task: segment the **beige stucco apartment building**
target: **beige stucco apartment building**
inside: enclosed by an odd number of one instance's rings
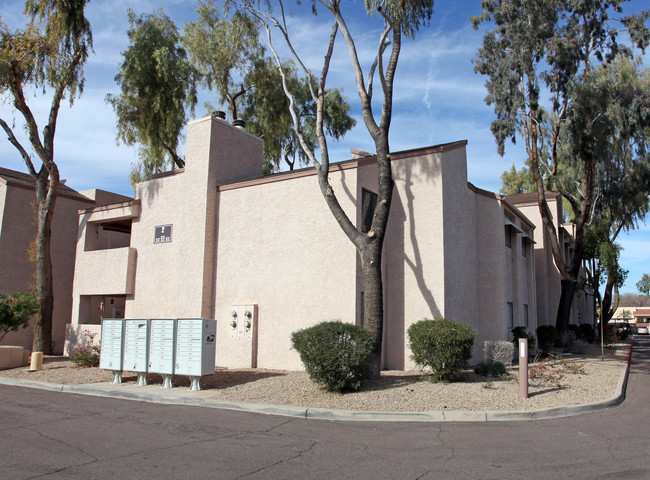
[[[25,292],[34,291],[36,282],[35,277],[35,266],[30,257],[29,251],[35,240],[36,230],[36,201],[34,183],[31,177],[27,174],[0,167],[0,293]],[[72,286],[78,229],[78,211],[98,204],[114,202],[122,196],[99,190],[94,190],[80,193],[62,184],[59,192],[52,223],[52,253],[54,285],[53,334],[53,348],[55,353],[63,353],[66,324],[70,323],[72,304]],[[30,326],[15,333],[8,333],[3,340],[2,345],[16,345],[31,350],[33,332]]]
[[[544,228],[537,201],[538,193],[524,193],[506,197],[537,226],[534,233],[535,253],[537,313],[538,324],[555,325],[556,317],[561,291],[561,276],[555,264],[550,244],[550,237]],[[574,236],[574,225],[570,223],[563,223],[562,204],[562,195],[558,192],[546,192],[546,200],[557,230],[556,234],[565,259],[569,258]],[[571,318],[570,323],[593,323],[595,310],[594,303],[594,294],[592,286],[585,282],[583,286],[577,290],[572,305]]]
[[[262,176],[262,140],[219,119],[207,117],[188,124],[186,166],[137,185],[134,200],[81,210],[67,351],[74,347],[85,329],[97,331],[102,317],[151,318],[205,317],[217,319],[217,366],[302,369],[298,354],[290,347],[291,332],[331,319],[361,324],[364,286],[357,252],[333,218],[321,196],[314,168]],[[552,265],[538,258],[546,247],[534,216],[503,196],[479,189],[467,182],[466,141],[392,153],[395,188],[384,250],[385,303],[384,368],[412,369],[406,331],[410,325],[424,318],[445,317],[466,323],[480,332],[474,348],[477,360],[484,340],[508,340],[511,327],[524,324],[533,333],[539,323],[553,323],[553,279],[539,286],[539,268],[545,276]],[[376,158],[360,153],[354,159],[332,165],[329,179],[340,202],[357,225],[364,223],[364,208],[376,190]]]

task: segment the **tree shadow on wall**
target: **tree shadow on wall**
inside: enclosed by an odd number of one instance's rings
[[[389,310],[395,312],[386,324],[387,335],[395,339],[406,338],[406,324],[422,319],[405,319],[406,303],[405,281],[408,275],[405,266],[410,270],[428,310],[422,312],[422,316],[430,315],[433,319],[440,317],[441,313],[433,293],[425,276],[425,268],[430,276],[433,272],[430,265],[425,265],[418,238],[415,207],[415,194],[413,190],[413,161],[405,158],[404,162],[394,163],[394,181],[403,183],[403,197],[394,192],[391,206],[389,234],[393,248],[393,260],[388,262],[386,276],[387,291],[390,302]],[[439,164],[427,166],[419,175],[423,175],[425,181],[431,185],[431,197],[418,198],[417,201],[424,206],[434,202],[434,188],[436,183],[441,181],[441,174]],[[405,341],[392,344],[387,352],[392,369],[405,369]],[[411,247],[410,253],[405,252],[407,240]],[[390,278],[401,279],[392,283]],[[408,237],[405,229],[408,222]],[[426,218],[420,215],[420,221]]]

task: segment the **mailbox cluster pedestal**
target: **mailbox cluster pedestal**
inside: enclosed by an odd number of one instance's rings
[[[148,366],[149,372],[161,374],[163,381],[162,388],[172,388],[172,376],[174,372],[174,360],[176,340],[176,319],[151,319],[150,324],[149,361]]]
[[[122,362],[124,343],[124,319],[102,319],[101,337],[100,368],[110,370],[113,374],[113,379],[112,383],[121,383]]]
[[[138,385],[146,385],[146,373],[160,373],[163,378],[163,388],[172,388],[172,374],[185,375],[191,378],[191,391],[200,390],[200,377],[215,372],[215,355],[216,319],[104,319],[102,323],[100,368],[111,370],[114,375],[113,383],[121,383],[121,371],[132,371],[138,374]]]

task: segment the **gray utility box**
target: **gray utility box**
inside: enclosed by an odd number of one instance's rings
[[[170,375],[174,374],[174,360],[176,333],[176,319],[150,319],[150,326],[149,357],[149,372],[154,373]]]
[[[149,326],[149,320],[143,319],[126,319],[124,329],[123,370],[134,372],[147,372],[148,360]]]
[[[122,358],[124,342],[124,319],[102,319],[101,336],[100,368],[118,372],[122,370]]]
[[[176,356],[174,373],[187,376],[194,377],[213,374],[215,371],[216,320],[212,319],[177,319],[176,346]]]

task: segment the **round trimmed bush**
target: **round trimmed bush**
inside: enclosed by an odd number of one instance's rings
[[[477,334],[475,330],[464,324],[449,319],[424,319],[410,326],[408,330],[409,345],[413,354],[412,358],[418,366],[430,368],[436,380],[446,381],[454,379],[465,368],[472,355],[472,347]]]
[[[293,347],[298,352],[308,374],[311,380],[324,385],[327,390],[339,392],[357,390],[367,375],[373,347],[373,340],[370,332],[358,326],[337,321],[328,321],[292,333],[291,339]]]

